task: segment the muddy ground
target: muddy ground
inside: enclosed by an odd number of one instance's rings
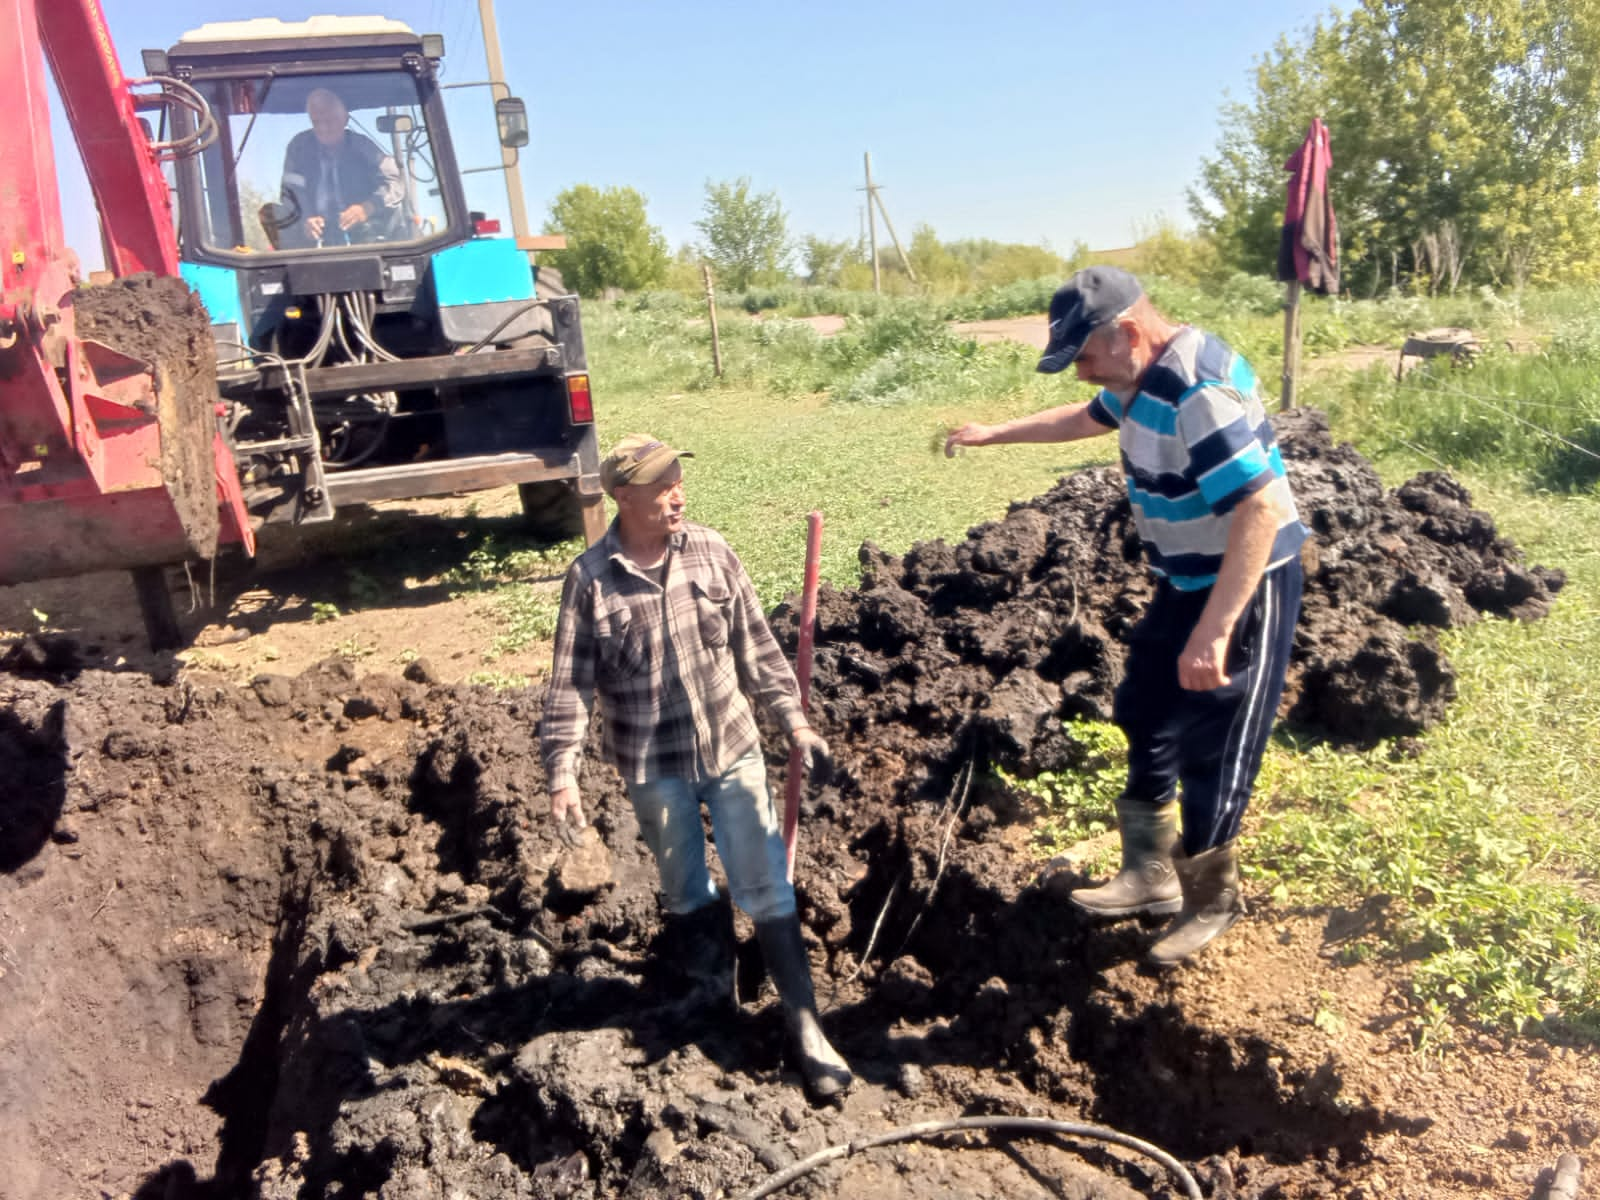
[[[660,929],[652,871],[615,774],[591,761],[584,779],[596,835],[576,850],[550,836],[534,738],[540,695],[441,684],[425,661],[398,675],[364,674],[342,657],[240,687],[199,670],[108,671],[70,639],[32,638],[7,648],[0,682],[0,1197],[173,1197],[738,1197],[810,1152],[913,1122],[997,1113],[1100,1123],[1159,1144],[1188,1164],[1207,1197],[1529,1196],[1560,1152],[1587,1154],[1600,1130],[1596,1052],[1463,1030],[1449,1049],[1421,1055],[1403,965],[1339,963],[1336,948],[1369,913],[1281,907],[1253,895],[1253,915],[1195,965],[1164,975],[1140,966],[1153,927],[1090,925],[1036,883],[1026,806],[971,779],[964,764],[992,758],[1024,771],[1061,763],[1058,716],[1102,711],[1145,586],[1114,481],[1088,472],[951,547],[932,542],[896,560],[865,550],[873,570],[861,592],[828,594],[820,623],[815,706],[842,770],[806,797],[796,881],[828,1028],[861,1077],[840,1108],[810,1106],[781,1053],[779,1015],[747,926],[742,931],[742,1008],[734,1020],[689,1009],[654,954]],[[1560,577],[1525,565],[1449,480],[1429,475],[1392,494],[1310,419],[1285,448],[1317,543],[1290,704],[1302,720],[1354,741],[1425,727],[1449,700],[1449,670],[1427,630],[1486,611],[1537,618]],[[1098,1142],[967,1137],[872,1150],[809,1174],[782,1195],[896,1197],[1177,1196],[1177,1184],[1147,1160]]]

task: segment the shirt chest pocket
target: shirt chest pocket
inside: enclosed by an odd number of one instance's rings
[[[717,650],[728,645],[731,620],[732,594],[727,585],[716,579],[692,579],[691,590],[694,597],[696,614],[702,640],[707,647]]]
[[[649,661],[648,639],[642,623],[635,620],[626,603],[595,610],[595,638],[597,655],[601,669],[608,674],[619,677],[632,677],[648,669]]]

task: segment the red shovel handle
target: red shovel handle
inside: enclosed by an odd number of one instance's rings
[[[822,529],[822,513],[813,510],[808,517],[808,537],[797,651],[796,672],[802,709],[808,709],[813,652],[820,564],[820,548]],[[783,832],[787,853],[787,878],[793,881],[800,799],[803,774],[803,756],[797,746],[791,752],[788,768]]]

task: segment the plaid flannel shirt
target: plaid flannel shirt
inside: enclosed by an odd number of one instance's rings
[[[664,585],[657,584],[622,554],[616,526],[574,562],[565,580],[540,735],[549,790],[576,787],[581,747],[596,698],[601,703],[603,750],[629,784],[666,777],[701,779],[719,776],[760,743],[751,701],[755,699],[786,733],[807,725],[795,678],[764,617],[752,585],[738,557],[721,535],[709,528],[688,522],[669,542]]]

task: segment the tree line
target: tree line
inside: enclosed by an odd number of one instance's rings
[[[747,177],[706,183],[701,219],[694,223],[701,239],[671,252],[664,234],[648,218],[646,198],[631,186],[599,188],[584,183],[564,190],[553,201],[543,231],[567,236],[567,250],[541,254],[541,259],[560,270],[566,285],[587,296],[612,288],[630,292],[659,286],[694,292],[700,285],[700,264],[710,264],[720,287],[736,292],[790,280],[797,273],[808,284],[864,290],[872,288],[871,258],[864,239],[828,239],[814,235],[792,236],[788,216],[775,192],[756,192]],[[1065,276],[1088,252],[1081,244],[1065,259],[1047,247],[979,239],[942,242],[930,225],[917,225],[905,253],[911,270],[889,249],[880,246],[880,274],[884,291],[947,295],[1049,276]]]

